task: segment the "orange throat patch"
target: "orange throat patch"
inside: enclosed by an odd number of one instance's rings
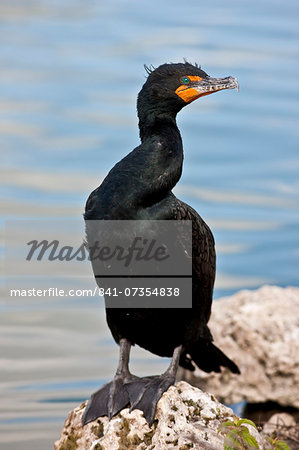
[[[176,89],[175,93],[187,103],[190,103],[200,97],[202,94],[197,91],[196,89],[191,86],[187,84],[182,84]],[[197,76],[188,76],[190,82],[198,82],[202,81],[202,78]]]

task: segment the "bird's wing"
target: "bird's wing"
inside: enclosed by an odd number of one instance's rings
[[[147,215],[143,212],[143,219],[170,220],[181,221],[192,220],[192,260],[193,276],[198,279],[201,287],[208,289],[212,292],[215,278],[216,264],[215,244],[212,232],[208,226],[195,210],[187,204],[180,200],[171,192],[160,202],[153,205],[147,209]],[[184,240],[184,235],[181,239]]]
[[[212,289],[214,284],[216,265],[215,243],[212,232],[208,226],[195,210],[187,204],[176,198],[175,197],[174,204],[175,204],[174,211],[174,220],[192,220],[192,259],[193,273],[200,281],[201,286],[203,287]]]

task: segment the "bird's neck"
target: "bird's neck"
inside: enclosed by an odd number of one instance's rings
[[[163,135],[166,129],[172,134],[176,132],[181,140],[180,135],[176,122],[176,115],[171,115],[167,113],[153,111],[147,110],[146,114],[143,115],[142,113],[138,112],[139,122],[139,130],[140,138],[142,143],[156,135],[162,134]]]
[[[182,170],[183,158],[183,149],[181,137],[175,121],[160,117],[150,123],[141,123],[140,130],[142,143],[118,163],[114,167],[109,173],[100,187],[96,199],[96,218],[100,219],[104,217],[111,219],[134,219],[147,218],[147,211],[167,197],[180,178]]]
[[[180,133],[174,120],[168,120],[159,118],[149,124],[141,124],[141,145],[123,159],[117,167],[119,182],[114,185],[118,185],[117,194],[117,198],[119,202],[119,206],[116,213],[117,217],[134,219],[147,217],[147,211],[167,197],[180,178],[182,172],[183,156],[183,148]]]
[[[154,120],[148,121],[139,120],[140,136],[142,144],[138,150],[142,152],[144,159],[144,169],[150,175],[152,182],[150,183],[152,192],[160,192],[162,196],[164,192],[169,192],[176,184],[181,176],[183,160],[183,148],[181,136],[177,126],[175,118],[159,115]]]

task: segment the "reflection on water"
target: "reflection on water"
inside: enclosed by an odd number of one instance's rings
[[[1,209],[5,218],[81,218],[86,197],[99,183],[113,164],[139,143],[135,107],[136,95],[144,79],[143,63],[158,65],[167,61],[181,61],[183,57],[199,62],[211,76],[236,76],[240,83],[240,93],[225,92],[197,101],[181,113],[178,120],[184,141],[185,161],[183,176],[175,193],[196,208],[213,229],[217,244],[218,264],[215,297],[229,294],[240,288],[254,288],[265,283],[298,285],[299,262],[298,139],[298,2],[291,0],[282,3],[274,0],[213,2],[213,6],[192,0],[187,3],[164,1],[139,4],[136,0],[107,2],[34,0],[5,0],[0,3],[1,22],[0,123],[2,157],[2,167],[0,171]],[[9,298],[4,291],[0,301],[1,389],[0,436],[1,448],[14,449],[50,448],[58,435],[67,412],[113,375],[118,352],[105,323],[102,300],[94,298]],[[160,373],[168,362],[136,348],[133,353],[133,370],[141,374]]]

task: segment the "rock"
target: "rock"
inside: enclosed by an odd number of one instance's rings
[[[293,416],[287,413],[275,413],[264,425],[262,434],[267,437],[264,438],[264,443],[267,438],[272,437],[282,440],[287,444],[288,444],[290,449],[294,450],[299,448],[299,424],[297,424]]]
[[[216,344],[231,358],[239,365],[242,374],[237,376],[225,370],[220,374],[206,374],[198,369],[193,373],[181,370],[180,377],[206,391],[212,392],[219,400],[228,404],[232,404],[243,401],[254,403],[270,401],[276,402],[283,406],[292,406],[299,409],[299,397],[298,393],[299,379],[299,288],[292,287],[284,288],[273,286],[265,286],[255,291],[240,291],[231,297],[218,300],[213,303],[213,309],[211,319],[209,323]]]
[[[277,430],[281,429],[285,431],[296,427],[296,422],[292,415],[291,415],[287,413],[276,413],[264,424],[263,429],[263,433],[266,434],[270,435],[277,431]]]
[[[87,401],[72,411],[66,420],[60,439],[55,444],[55,450],[126,450],[131,449],[142,450],[146,449],[159,450],[172,449],[185,450],[192,449],[223,450],[224,438],[219,431],[220,424],[233,418],[233,413],[231,409],[221,404],[211,395],[191,386],[185,382],[179,382],[176,386],[172,386],[163,395],[158,403],[155,421],[150,429],[140,410],[135,410],[130,413],[127,407],[109,421],[107,417],[102,417],[88,424],[82,428],[81,419]],[[257,441],[262,449],[262,436],[250,425],[246,425],[250,433]]]

